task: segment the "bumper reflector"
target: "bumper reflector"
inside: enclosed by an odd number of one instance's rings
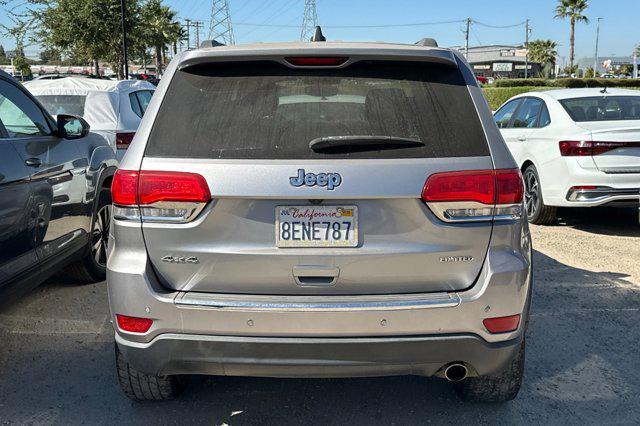
[[[116,315],[117,322],[119,329],[124,331],[136,333],[144,333],[148,331],[153,323],[153,319],[133,317],[117,314]]]
[[[483,324],[488,331],[493,334],[498,333],[503,333],[515,331],[518,328],[520,320],[520,313],[515,315],[502,317],[488,318],[483,320]]]

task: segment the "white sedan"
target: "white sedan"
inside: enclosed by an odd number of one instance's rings
[[[556,207],[588,207],[604,205],[638,205],[640,190],[640,91],[617,89],[590,88],[586,89],[567,89],[525,93],[510,99],[495,112],[494,118],[513,156],[523,172],[526,190],[525,195],[527,214],[531,223],[542,224],[551,222],[556,218]]]

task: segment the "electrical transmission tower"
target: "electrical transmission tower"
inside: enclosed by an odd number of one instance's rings
[[[315,27],[318,25],[317,22],[316,0],[305,0],[305,6],[303,19],[301,31],[301,41],[309,41],[315,33]]]
[[[228,0],[213,0],[212,2],[210,27],[209,28],[209,39],[217,41],[226,45],[231,45],[235,44],[234,36],[229,9]]]

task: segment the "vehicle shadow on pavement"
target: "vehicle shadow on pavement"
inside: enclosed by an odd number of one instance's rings
[[[283,379],[216,377],[192,377],[190,386],[178,400],[164,403],[133,403],[122,395],[116,383],[112,331],[106,326],[97,332],[78,328],[72,333],[41,333],[25,327],[12,329],[2,314],[0,325],[0,420],[19,423],[171,423],[206,422],[212,424],[350,424],[502,423],[636,423],[640,418],[640,378],[637,343],[640,339],[640,287],[625,280],[625,274],[616,272],[595,272],[565,265],[539,252],[534,252],[535,278],[533,308],[527,343],[527,360],[525,381],[518,399],[507,404],[466,404],[458,400],[451,386],[443,380],[412,377],[337,379]],[[16,305],[9,314],[24,315],[23,321],[31,321],[52,305],[59,304],[49,315],[76,317],[74,306],[65,307],[64,286],[55,283],[51,288],[36,292],[25,299],[28,309]],[[83,320],[97,324],[105,313],[106,289],[102,283],[81,290],[93,309],[83,311]],[[79,299],[74,297],[72,303],[76,307]]]
[[[583,231],[596,234],[615,236],[634,237],[632,236],[640,237],[640,232],[639,213],[638,208],[626,208],[597,207],[593,208],[566,208],[558,210],[558,221],[554,226],[568,226]]]

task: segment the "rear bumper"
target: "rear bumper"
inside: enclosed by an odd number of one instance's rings
[[[147,373],[160,375],[193,374],[269,377],[339,377],[405,375],[409,374],[426,376],[441,375],[444,367],[454,361],[466,363],[471,375],[485,375],[501,371],[515,355],[522,337],[503,342],[489,343],[476,336],[468,335],[408,336],[376,338],[272,338],[169,334],[160,335],[148,343],[132,343],[116,334],[116,341],[125,358],[136,368]]]
[[[131,333],[116,328],[116,341],[125,357],[138,370],[156,374],[219,374],[232,375],[328,377],[410,374],[435,375],[448,363],[459,361],[467,363],[473,374],[489,374],[500,369],[512,357],[525,330],[531,290],[531,245],[526,221],[515,224],[496,224],[493,229],[492,243],[475,284],[467,290],[436,293],[357,296],[316,295],[270,296],[184,292],[168,290],[160,284],[149,262],[141,232],[132,224],[116,224],[109,247],[107,274],[110,307],[112,313],[153,319],[153,324],[147,333]],[[522,319],[517,329],[509,333],[491,334],[483,327],[483,318],[522,314]]]

